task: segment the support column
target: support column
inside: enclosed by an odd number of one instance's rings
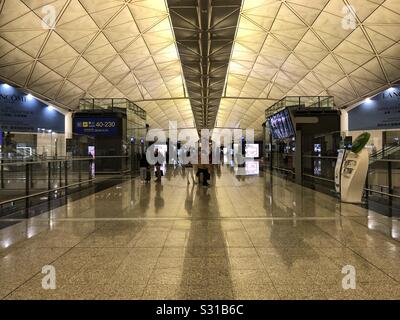
[[[294,165],[295,169],[295,182],[298,184],[302,185],[302,134],[301,130],[297,130],[296,133],[296,142],[295,157],[295,161]]]

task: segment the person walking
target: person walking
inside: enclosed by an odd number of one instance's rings
[[[190,161],[191,154],[191,150],[190,149],[186,151],[186,156],[189,161],[185,166],[186,175],[187,179],[187,183],[189,186],[190,182],[190,177],[193,183],[193,184],[197,184],[196,183],[194,176],[194,169],[193,165]]]
[[[147,178],[147,173],[149,166],[149,164],[146,158],[146,154],[142,154],[141,156],[140,163],[140,178],[142,183],[144,183],[148,181]]]
[[[158,149],[155,149],[154,156],[157,161],[155,164],[156,172],[156,182],[161,182],[161,178],[163,174],[161,170],[161,165],[163,164],[164,160],[164,158],[161,153]]]
[[[210,186],[210,184],[208,182],[211,176],[209,170],[211,169],[211,165],[207,163],[202,163],[201,155],[203,152],[206,156],[205,151],[201,151],[199,153],[197,169],[198,168],[196,175],[196,176],[200,178],[200,174],[202,174],[202,185],[206,187]]]

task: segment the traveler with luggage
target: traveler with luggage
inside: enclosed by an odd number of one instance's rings
[[[155,164],[156,171],[155,176],[156,174],[156,182],[161,182],[161,178],[163,174],[163,173],[161,169],[161,165],[162,165],[164,161],[164,157],[163,157],[162,153],[160,153],[158,148],[156,148],[154,154],[154,158],[158,160],[157,161]]]

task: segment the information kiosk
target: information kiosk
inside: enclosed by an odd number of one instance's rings
[[[370,134],[366,132],[357,137],[355,141],[354,141],[350,150],[344,150],[343,154],[339,153],[336,168],[341,167],[340,172],[340,196],[342,202],[353,203],[361,203],[364,185],[368,171],[369,159],[369,154],[365,147],[370,138]]]

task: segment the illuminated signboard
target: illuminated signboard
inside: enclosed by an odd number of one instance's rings
[[[390,88],[384,91],[372,98],[366,100],[362,103],[348,112],[349,130],[383,130],[400,128],[400,86],[395,86],[397,87]]]
[[[257,144],[246,144],[245,151],[246,157],[249,158],[258,158],[259,156],[259,145]]]
[[[64,115],[59,112],[54,108],[15,88],[4,83],[0,83],[0,131],[8,132],[37,132],[42,130],[63,133],[65,125]]]
[[[257,161],[246,161],[245,166],[246,175],[258,175],[259,173],[259,162]]]
[[[74,133],[77,134],[93,136],[114,136],[120,133],[121,122],[121,118],[74,118]]]

